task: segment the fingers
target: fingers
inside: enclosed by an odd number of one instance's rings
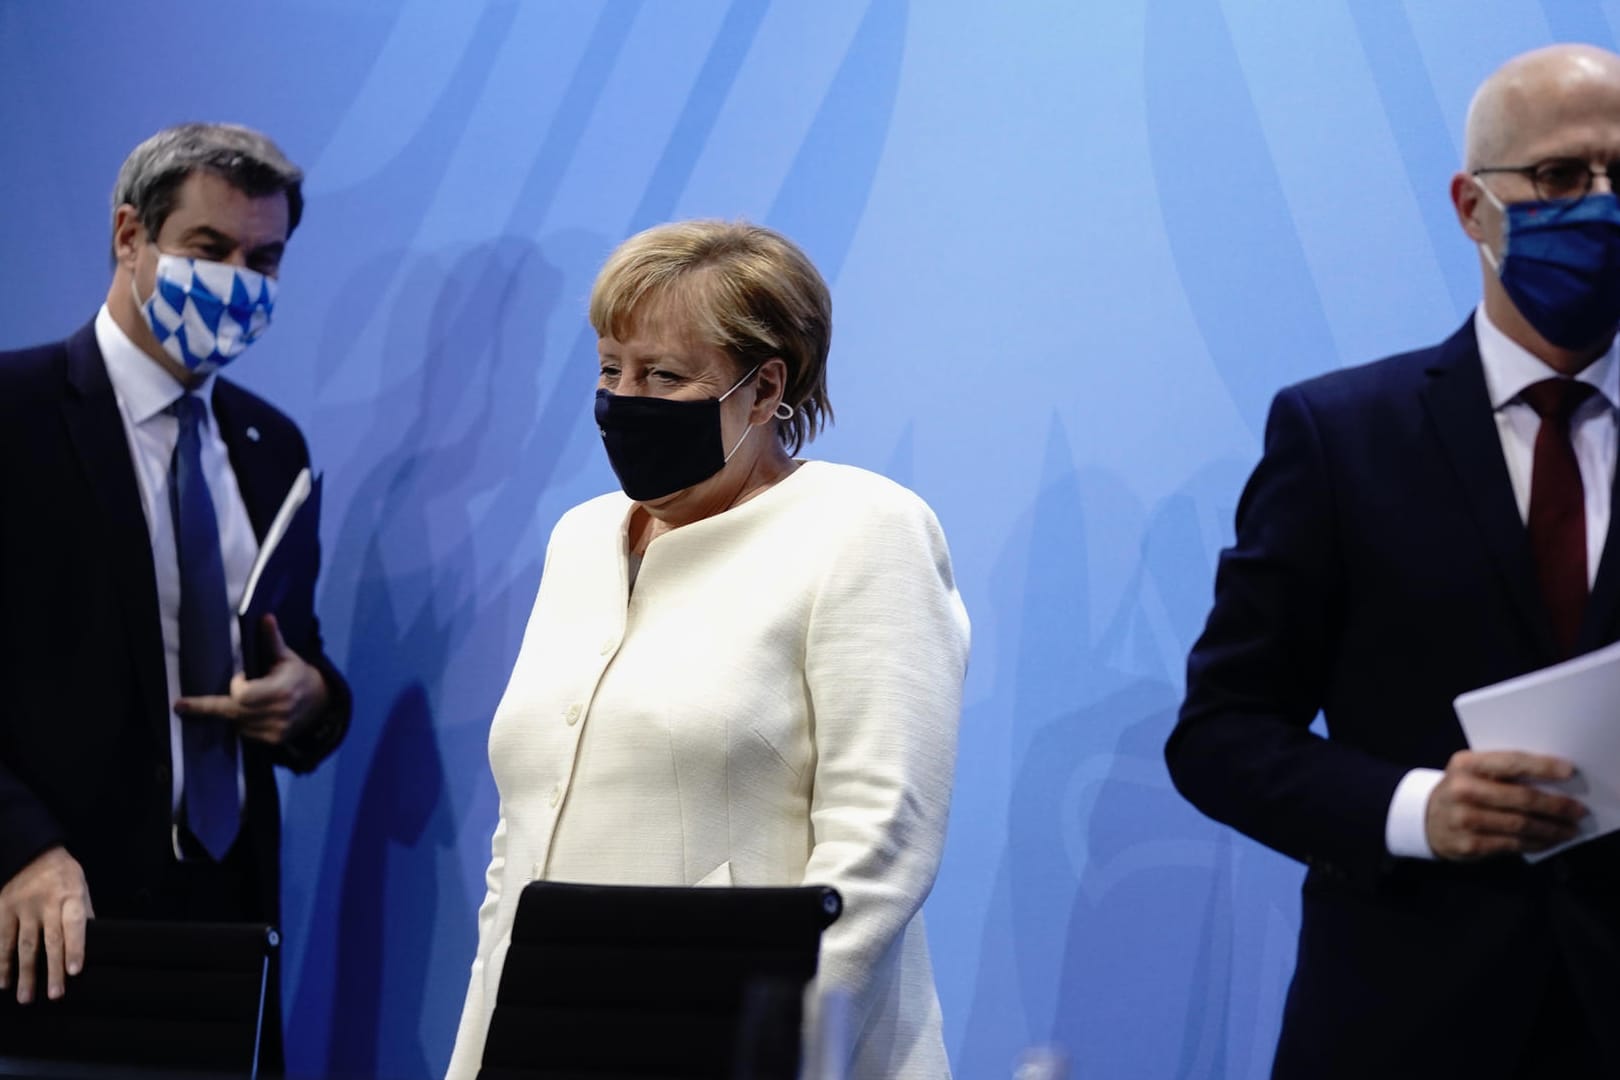
[[[233,722],[239,718],[242,711],[240,706],[232,697],[224,695],[200,695],[177,699],[174,705],[175,710],[180,716],[203,717],[212,717]]]
[[[262,678],[250,679],[239,673],[232,678],[229,695],[183,697],[175,702],[175,711],[182,716],[215,718],[231,723],[241,736],[276,745],[287,740],[325,706],[327,692],[320,671],[283,646],[272,669]],[[266,633],[276,632],[276,641],[281,642],[272,617],[266,616]]]
[[[294,674],[287,663],[280,662],[262,679],[248,680],[239,675],[232,685],[233,695],[240,709],[236,724],[240,736],[272,744],[281,743],[290,727],[297,702]]]
[[[85,953],[86,923],[91,914],[88,909],[88,897],[83,900],[72,898],[65,902],[62,909],[63,955],[66,975],[77,976],[83,969]]]
[[[10,991],[12,976],[12,959],[16,951],[18,938],[18,922],[15,914],[9,911],[0,911],[0,991]]]
[[[37,953],[39,945],[39,923],[31,914],[21,913],[19,919],[17,949],[17,1001],[23,1005],[33,1001],[36,977]]]
[[[261,679],[248,679],[239,674],[234,677],[231,686],[231,697],[242,711],[289,710],[293,699],[292,687],[297,683],[286,667],[280,663]]]
[[[1461,834],[1446,846],[1434,846],[1435,854],[1442,858],[1458,861],[1474,861],[1496,855],[1523,854],[1527,849],[1522,841],[1514,836],[1500,835]]]
[[[1589,812],[1584,805],[1572,797],[1531,787],[1525,784],[1484,779],[1475,777],[1462,777],[1452,784],[1449,792],[1455,801],[1466,806],[1506,812],[1512,814],[1567,823],[1573,826]]]
[[[1448,764],[1447,772],[1455,770],[1504,781],[1520,780],[1549,782],[1569,779],[1574,773],[1574,767],[1570,762],[1554,757],[1517,751],[1488,751],[1480,752],[1464,750],[1454,755]]]
[[[85,921],[91,913],[87,884],[79,863],[62,847],[51,848],[35,858],[0,888],[0,976],[0,989],[7,988],[14,973],[17,1002],[27,1004],[42,991],[53,1000],[65,994],[67,977],[82,969],[85,957]],[[45,960],[45,985],[40,987],[37,973],[41,950]]]
[[[1482,752],[1463,751],[1451,757],[1444,776],[1430,796],[1427,821],[1431,849],[1442,858],[1473,859],[1499,853],[1539,851],[1574,838],[1587,809],[1577,800],[1555,792],[1544,791],[1530,785],[1568,779],[1574,771],[1569,762],[1541,755],[1502,751]]]
[[[1459,800],[1480,806],[1574,823],[1587,814],[1585,806],[1576,799],[1554,792],[1545,791],[1531,785],[1566,780],[1574,775],[1574,765],[1560,758],[1514,751],[1459,751],[1448,763],[1445,783]]]
[[[261,636],[264,643],[269,647],[271,654],[279,660],[289,655],[291,651],[280,633],[278,621],[274,615],[267,613],[261,622]]]
[[[47,970],[46,995],[51,1000],[57,1000],[62,996],[65,989],[64,939],[61,908],[46,911],[41,927]]]
[[[278,745],[286,740],[290,725],[289,721],[282,719],[263,719],[245,722],[238,727],[238,733],[241,737],[273,745]]]
[[[273,744],[282,743],[292,738],[326,708],[328,695],[323,676],[318,669],[293,652],[285,650],[267,675],[260,679],[232,681],[232,694],[241,710],[236,722],[239,733],[246,737]]]
[[[1570,839],[1577,830],[1576,824],[1566,819],[1548,818],[1464,804],[1455,804],[1451,807],[1449,825],[1458,832],[1478,837],[1504,837],[1525,841],[1526,850],[1534,850]]]

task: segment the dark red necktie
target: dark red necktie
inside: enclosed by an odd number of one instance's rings
[[[1589,384],[1564,377],[1540,381],[1524,389],[1522,397],[1542,419],[1535,443],[1527,529],[1541,591],[1562,655],[1573,655],[1588,592],[1587,549],[1584,488],[1570,437],[1570,416],[1595,389]]]

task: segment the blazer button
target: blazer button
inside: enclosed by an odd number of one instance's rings
[[[607,656],[614,651],[616,644],[613,638],[608,638],[603,643],[600,649],[601,656]]]
[[[562,786],[559,784],[554,786],[553,790],[550,796],[550,806],[555,807],[561,802],[563,791]]]
[[[571,726],[577,723],[581,714],[581,707],[577,704],[573,704],[566,710],[564,715],[566,723]]]

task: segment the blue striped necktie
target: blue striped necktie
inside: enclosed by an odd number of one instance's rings
[[[183,696],[228,694],[233,670],[228,601],[216,514],[201,463],[201,430],[207,407],[201,398],[187,392],[170,407],[179,422],[179,435],[170,468],[170,505],[174,526],[180,585],[179,640],[180,689]],[[239,831],[240,813],[236,779],[236,738],[228,722],[214,717],[181,718],[184,779],[182,809],[184,826],[216,862],[224,859]]]

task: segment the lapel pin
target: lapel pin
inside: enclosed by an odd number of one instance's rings
[[[260,440],[260,432],[255,426],[248,426],[245,431],[245,435],[250,441],[257,442]]]

